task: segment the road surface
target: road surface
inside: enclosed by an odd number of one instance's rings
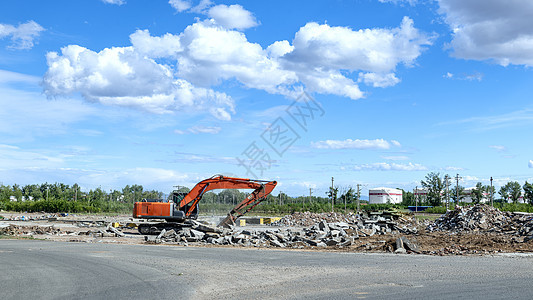
[[[533,294],[533,257],[520,255],[504,256],[435,256],[296,251],[267,250],[232,248],[203,248],[156,245],[136,245],[69,243],[32,240],[0,240],[0,298],[5,299],[278,299],[353,299],[361,298],[374,299],[480,299],[530,299]]]

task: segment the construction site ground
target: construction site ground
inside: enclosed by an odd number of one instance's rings
[[[409,233],[394,231],[370,235],[359,234],[357,238],[353,238],[349,244],[344,243],[321,247],[301,243],[296,247],[287,247],[269,243],[250,246],[236,243],[228,245],[224,245],[212,243],[195,243],[159,242],[158,244],[178,246],[211,247],[268,248],[305,251],[327,251],[373,253],[395,253],[398,248],[398,238],[403,237],[416,246],[415,250],[405,247],[409,250],[401,253],[435,255],[492,255],[502,253],[533,253],[533,239],[501,232],[459,231],[452,230],[434,231],[427,230],[428,224],[438,217],[437,215],[421,221],[414,217],[409,225],[415,233]],[[142,235],[133,227],[136,221],[125,215],[108,216],[94,215],[58,214],[35,213],[29,214],[1,212],[0,229],[0,238],[7,239],[38,239],[56,241],[84,243],[143,244],[154,244],[154,240]],[[307,226],[295,225],[290,226],[248,225],[235,227],[234,231],[272,232],[277,230],[304,231]],[[208,223],[213,223],[217,218],[213,216],[199,218]],[[111,232],[110,227],[116,228]],[[113,232],[118,231],[120,235]]]

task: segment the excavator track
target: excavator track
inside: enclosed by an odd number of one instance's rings
[[[172,222],[150,223],[143,223],[138,225],[138,230],[140,234],[147,235],[156,235],[162,232],[163,228],[167,231],[174,229],[176,231],[177,231],[183,228],[189,228],[193,226],[194,225],[190,222],[186,221],[187,222]]]

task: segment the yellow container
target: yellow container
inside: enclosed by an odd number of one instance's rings
[[[120,224],[117,222],[113,222],[115,223],[112,223],[112,225],[115,229],[116,228],[120,227]]]
[[[264,219],[262,218],[259,219],[259,224],[262,225],[264,224]]]
[[[240,226],[246,226],[246,220],[244,219],[239,220],[240,222]]]

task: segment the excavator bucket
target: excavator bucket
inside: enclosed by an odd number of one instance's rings
[[[228,214],[227,217],[218,224],[219,227],[228,228],[232,228],[230,227],[235,226],[235,222],[236,218],[231,214]]]

